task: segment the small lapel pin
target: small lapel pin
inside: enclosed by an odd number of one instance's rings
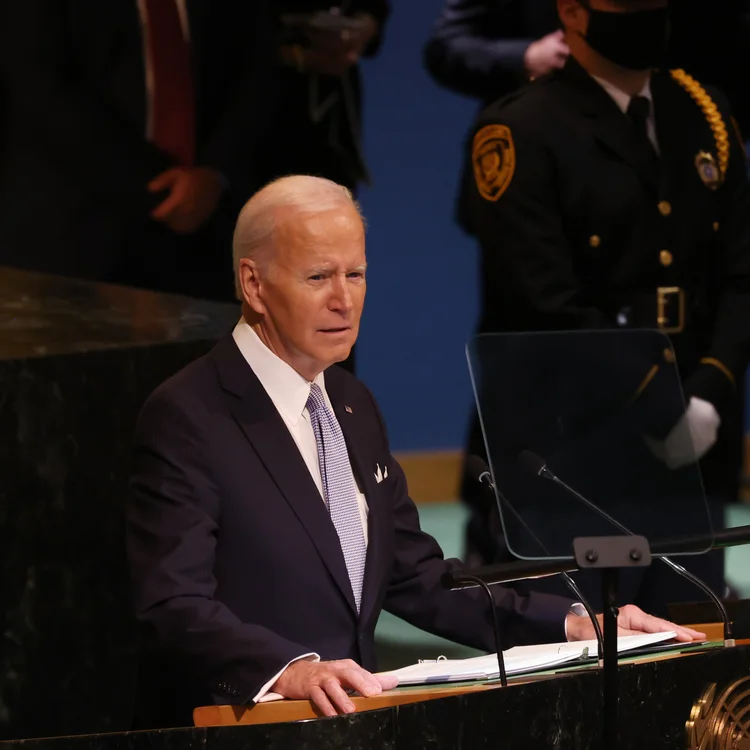
[[[346,405],[345,406],[345,411],[350,414],[354,413],[353,412],[352,408],[350,406]]]

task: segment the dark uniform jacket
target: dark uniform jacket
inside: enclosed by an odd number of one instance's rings
[[[521,331],[628,327],[661,328],[671,334],[687,393],[712,402],[723,418],[737,410],[732,398],[745,370],[750,349],[750,197],[743,148],[734,131],[724,97],[686,77],[681,84],[668,70],[654,74],[651,83],[660,160],[651,159],[637,139],[631,122],[605,90],[572,59],[564,69],[489,107],[480,117],[474,138],[472,211],[482,250],[484,297],[480,327],[481,331]]]
[[[524,71],[523,58],[529,43],[560,28],[555,0],[445,0],[443,10],[434,25],[432,34],[424,50],[425,66],[439,84],[462,95],[473,97],[487,104],[525,84],[528,78]],[[750,57],[746,53],[750,39],[747,0],[725,0],[719,13],[699,13],[694,4],[673,2],[670,6],[671,31],[668,58],[670,66],[683,68],[703,82],[717,86],[725,92],[731,102],[733,112],[745,136],[750,128],[750,98],[746,94],[750,77]],[[466,204],[470,178],[462,172],[457,203],[457,221],[467,231],[473,234]]]
[[[731,123],[727,101],[717,90],[707,89],[681,71],[660,70],[651,77],[651,89],[659,158],[604,88],[571,58],[565,68],[486,108],[475,125],[472,152],[472,216],[482,252],[483,297],[480,332],[662,329],[666,346],[639,348],[628,335],[615,347],[611,338],[599,352],[583,352],[590,359],[575,366],[586,376],[612,385],[606,392],[593,381],[587,387],[620,398],[641,422],[630,428],[661,439],[669,433],[683,410],[664,406],[675,394],[674,353],[686,401],[693,395],[714,404],[722,420],[718,442],[700,462],[707,494],[716,499],[736,493],[739,460],[740,410],[737,397],[750,352],[750,197],[743,148]],[[596,475],[599,489],[609,487],[620,505],[612,514],[623,518],[635,497],[643,514],[652,515],[659,497],[646,498],[647,490],[623,492],[619,483],[606,482],[613,451],[599,453],[589,438],[588,461],[573,484]],[[546,370],[548,383],[537,390],[537,403],[554,398],[551,391],[579,356],[580,338]],[[677,600],[673,580],[632,590],[635,601],[663,613],[663,602]],[[714,555],[690,562],[690,567],[721,592],[722,560]],[[469,450],[481,448],[480,432],[475,422]],[[680,534],[679,516],[673,516],[666,533]],[[721,523],[721,504],[711,503],[714,523]],[[619,475],[627,478],[627,466],[620,466]],[[673,473],[677,482],[688,470]],[[563,504],[564,515],[576,509]]]

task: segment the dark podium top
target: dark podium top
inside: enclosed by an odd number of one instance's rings
[[[229,331],[240,317],[239,304],[231,305],[104,284],[94,283],[0,267],[0,359],[14,359],[158,344],[168,342],[185,342],[199,340],[215,340]]]

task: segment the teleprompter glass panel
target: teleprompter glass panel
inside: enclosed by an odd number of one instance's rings
[[[686,408],[676,357],[669,339],[662,332],[646,330],[600,331],[478,335],[467,344],[467,355],[486,451],[505,537],[511,553],[521,558],[572,557],[574,538],[622,534],[578,499],[563,483],[590,500],[631,531],[647,537],[655,553],[683,554],[704,552],[712,546],[710,516],[696,454],[706,442],[706,423]],[[703,430],[702,437],[693,439],[696,426]]]

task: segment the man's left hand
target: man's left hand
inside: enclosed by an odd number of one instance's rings
[[[222,193],[222,183],[220,175],[211,169],[196,167],[176,167],[161,173],[148,184],[148,191],[153,192],[169,191],[167,197],[152,211],[151,216],[154,220],[164,223],[175,232],[183,234],[193,233],[209,219],[216,209]]]
[[[635,605],[626,605],[619,609],[618,624],[618,636],[640,635],[646,633],[653,633],[675,631],[677,640],[682,642],[701,641],[707,639],[705,634],[647,614]],[[567,618],[566,624],[568,641],[591,640],[596,638],[594,628],[589,618],[571,614]],[[603,625],[602,615],[598,615],[599,622]]]

